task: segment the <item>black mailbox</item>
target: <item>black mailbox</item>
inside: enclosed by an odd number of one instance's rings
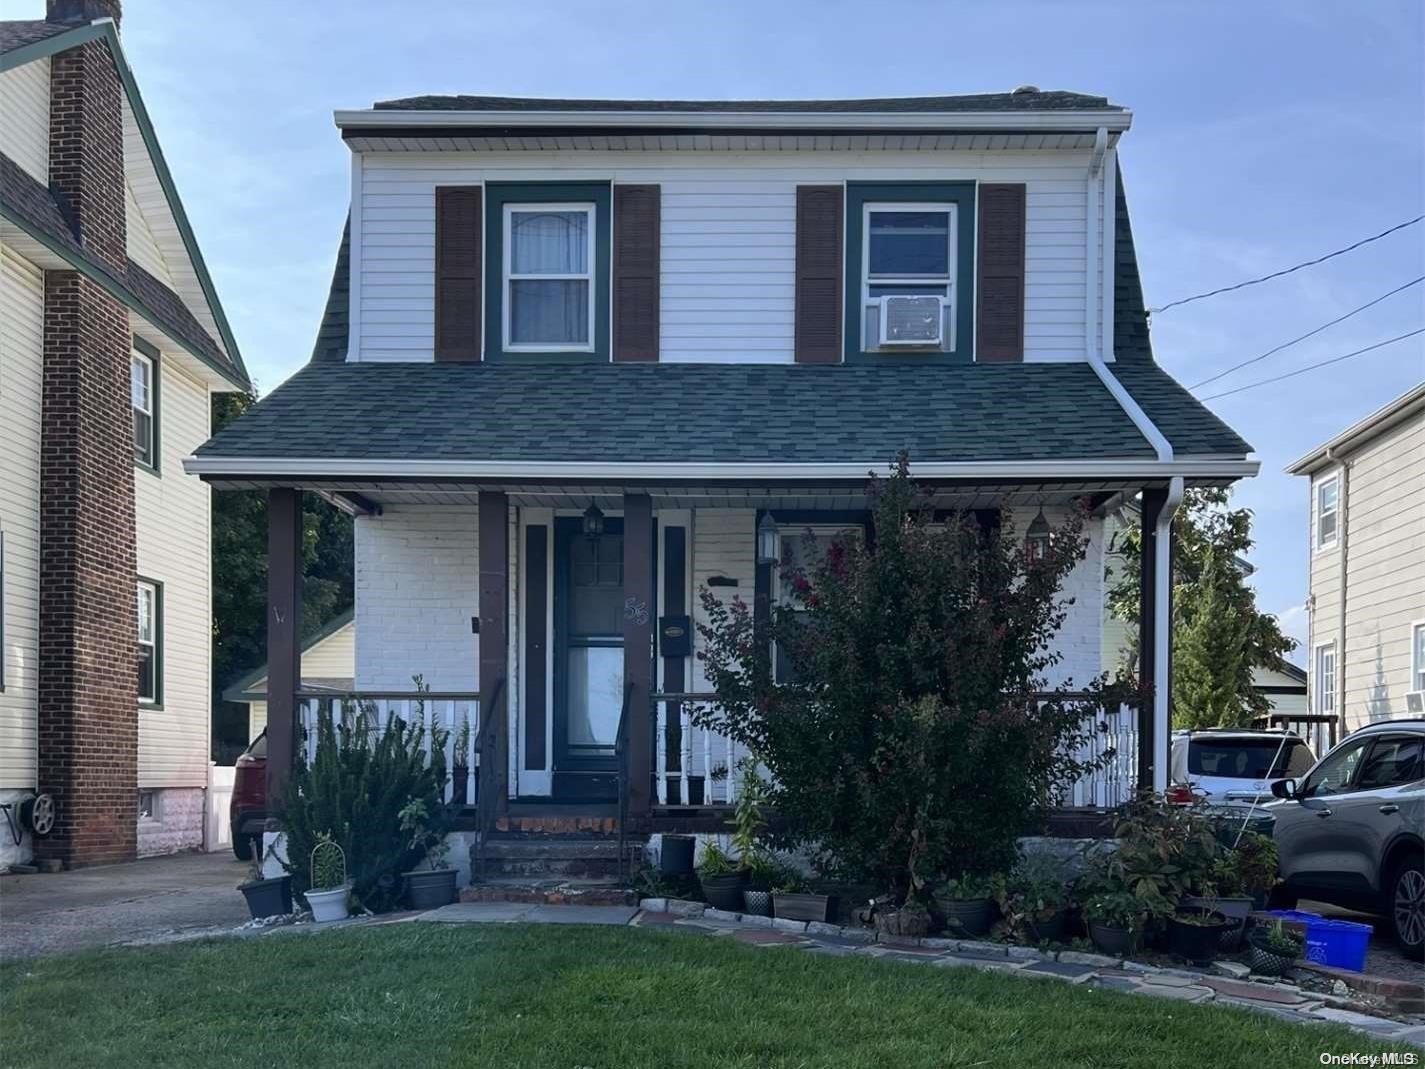
[[[659,617],[659,650],[662,657],[686,657],[691,655],[692,649],[691,622],[688,615]]]

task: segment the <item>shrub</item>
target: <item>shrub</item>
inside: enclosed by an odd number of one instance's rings
[[[739,599],[727,604],[703,590],[702,659],[717,702],[694,710],[698,725],[727,734],[753,751],[771,773],[767,799],[786,826],[771,837],[774,844],[808,843],[818,872],[853,882],[869,882],[926,901],[935,882],[954,872],[1001,872],[1015,860],[1016,841],[1036,811],[1089,767],[1071,756],[1088,736],[1091,710],[1124,696],[1095,679],[1081,698],[1066,687],[1044,697],[1044,676],[1059,658],[1048,650],[1066,612],[1059,585],[1084,554],[1083,515],[1077,511],[1056,531],[1042,555],[1028,556],[1011,526],[983,529],[969,512],[941,518],[912,483],[904,454],[888,480],[872,480],[872,523],[867,538],[841,537],[805,571],[783,569],[794,603],[770,608],[765,622]],[[772,644],[791,669],[791,681],[774,678]]]
[[[299,754],[287,787],[281,819],[286,836],[287,870],[292,876],[293,892],[303,893],[312,886],[311,853],[322,835],[327,835],[344,849],[354,902],[375,913],[393,909],[400,892],[399,873],[415,868],[427,854],[432,838],[446,834],[446,820],[442,794],[446,776],[443,732],[436,728],[427,765],[423,702],[416,702],[410,722],[394,716],[380,729],[371,705],[347,702],[341,708],[342,730],[338,732],[331,717],[318,718],[315,758],[309,766]],[[410,801],[422,800],[430,817],[424,839],[415,841],[401,823],[401,811]]]

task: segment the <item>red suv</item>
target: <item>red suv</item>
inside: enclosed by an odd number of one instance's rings
[[[229,812],[232,848],[237,858],[246,861],[252,859],[255,842],[260,843],[267,815],[266,778],[267,743],[265,729],[236,760],[234,782]]]

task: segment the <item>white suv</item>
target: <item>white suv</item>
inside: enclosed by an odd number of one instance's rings
[[[1315,756],[1305,741],[1291,732],[1213,729],[1196,731],[1178,731],[1173,734],[1170,767],[1170,799],[1184,803],[1203,801],[1215,806],[1241,806],[1262,805],[1272,800],[1272,785],[1282,779],[1304,775],[1315,761]]]

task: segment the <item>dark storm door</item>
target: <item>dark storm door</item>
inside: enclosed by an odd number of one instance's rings
[[[603,535],[594,541],[584,536],[579,517],[558,517],[555,521],[554,652],[554,796],[592,799],[617,797],[615,746],[623,689],[623,519],[606,518]]]

